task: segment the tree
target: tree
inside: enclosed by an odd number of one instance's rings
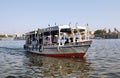
[[[115,28],[114,27],[114,32],[118,33],[119,31]]]
[[[3,35],[0,35],[0,38],[5,38],[7,36]]]
[[[101,30],[97,30],[93,33],[96,35],[101,35],[107,32],[104,30],[99,29]]]
[[[108,33],[111,33],[111,30],[109,28]]]

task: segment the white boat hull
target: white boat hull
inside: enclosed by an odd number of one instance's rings
[[[74,45],[69,46],[71,45],[67,46],[45,46],[41,48],[41,51],[38,50],[40,49],[36,49],[28,48],[27,50],[28,52],[41,55],[48,56],[61,57],[83,57],[85,54],[87,50],[90,46],[89,44],[85,45],[76,45],[72,46]]]

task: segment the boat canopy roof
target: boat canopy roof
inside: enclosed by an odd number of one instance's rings
[[[71,27],[68,25],[59,25],[57,26],[56,26],[45,28],[44,27],[43,32],[54,31],[58,30],[61,29],[59,30],[66,29],[70,29],[70,28],[74,29],[78,28],[80,30],[86,30],[86,27],[81,26],[77,26]]]
[[[77,26],[71,27],[68,25],[57,25],[55,26],[50,26],[46,28],[36,30],[26,33],[26,35],[31,35],[36,33],[40,33],[38,34],[43,33],[53,31],[66,30],[68,29],[69,30],[72,28],[73,29],[86,30],[86,27],[84,26],[85,27],[81,26]]]
[[[51,31],[55,31],[61,29],[69,29],[71,27],[68,25],[60,25],[56,26],[50,27],[43,29],[43,32]]]
[[[73,29],[77,29],[76,28],[80,30],[86,30],[86,27],[84,26],[76,26],[74,27],[73,28]]]
[[[31,31],[24,34],[26,35],[31,35],[37,33],[37,30],[33,30],[35,31]]]
[[[86,27],[81,26],[77,26],[78,28],[78,29],[82,30],[86,30]]]

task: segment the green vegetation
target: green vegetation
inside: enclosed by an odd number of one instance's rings
[[[0,38],[12,37],[14,36],[12,35],[10,35],[0,34]]]
[[[5,35],[0,35],[0,38],[5,38],[7,36]]]
[[[13,35],[8,35],[8,37],[13,37]]]
[[[104,30],[99,29],[101,30],[97,30],[93,33],[96,35],[101,35],[107,32]]]
[[[120,36],[119,38],[120,33],[115,27],[113,31],[110,30],[112,29],[108,29],[106,32],[106,28],[104,29],[99,29],[94,32],[95,37],[97,38],[98,37],[106,39],[116,39],[120,38]]]

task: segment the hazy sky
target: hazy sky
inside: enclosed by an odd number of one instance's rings
[[[23,33],[40,28],[47,27],[49,23],[50,25],[54,25],[55,21],[56,23],[57,24],[67,24],[70,22],[71,22],[73,26],[77,21],[79,25],[85,25],[88,23],[91,29],[92,30],[108,28],[111,28],[111,30],[116,27],[119,31],[120,29],[120,0],[0,0],[0,33],[14,34],[15,33]]]

